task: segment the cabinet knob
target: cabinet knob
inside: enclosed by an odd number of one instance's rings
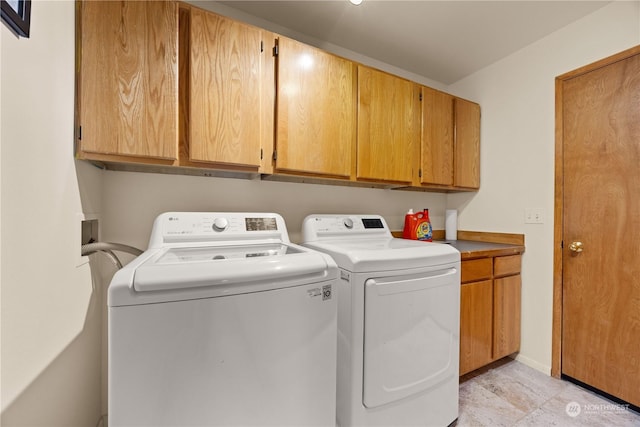
[[[583,243],[579,241],[574,241],[569,245],[569,249],[574,252],[578,253],[583,251]]]

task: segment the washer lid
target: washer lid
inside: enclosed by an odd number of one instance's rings
[[[109,289],[109,306],[129,305],[213,297],[263,291],[331,280],[337,277],[337,266],[327,255],[297,245],[278,243],[263,243],[258,244],[242,245],[190,246],[172,247],[147,251],[115,274]]]
[[[353,272],[366,272],[399,270],[411,268],[420,268],[428,266],[447,264],[460,261],[460,253],[454,248],[447,244],[402,239],[390,237],[386,238],[342,240],[327,240],[305,243],[305,246],[324,252],[332,256],[340,268],[346,269]]]
[[[136,269],[132,288],[139,292],[179,289],[205,286],[228,285],[251,282],[266,281],[277,278],[284,278],[317,272],[322,274],[327,266],[323,259],[285,244],[258,244],[260,245],[170,248],[158,257],[149,260]],[[304,255],[293,260],[288,256],[294,254]]]

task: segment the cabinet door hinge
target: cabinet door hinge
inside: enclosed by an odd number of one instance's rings
[[[277,159],[277,152],[278,151],[274,150],[273,155],[272,157],[275,162]]]
[[[278,56],[279,50],[277,43],[273,48],[273,56]]]

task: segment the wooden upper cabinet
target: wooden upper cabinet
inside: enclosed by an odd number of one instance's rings
[[[189,161],[246,166],[258,169],[261,164],[261,155],[262,120],[262,65],[263,47],[261,30],[254,27],[193,7],[189,9],[190,14],[181,13],[181,26],[188,27],[188,37],[181,32],[181,45],[188,53],[188,61],[183,65],[189,80],[180,82],[185,95],[185,129],[187,133],[184,138]]]
[[[177,158],[178,144],[178,6],[174,1],[84,1],[79,3],[78,21],[80,50],[78,86],[78,123],[81,129],[78,142],[78,155],[82,158],[100,158],[94,154],[102,155],[133,156],[129,161],[148,161],[155,158],[169,164]]]
[[[455,112],[455,157],[454,186],[477,190],[480,186],[480,106],[475,103],[458,98],[455,98],[454,104]]]
[[[420,114],[419,87],[416,83],[361,65],[358,68],[358,122],[357,179],[404,183],[411,183],[413,174],[412,168],[415,146],[420,142]]]
[[[349,178],[352,174],[356,140],[356,65],[352,62],[287,38],[281,36],[278,41],[277,70],[277,101],[276,156],[275,167],[278,172],[299,172]]]
[[[453,186],[454,179],[454,96],[426,87],[422,87],[422,138],[420,158],[420,184],[431,184],[447,186]]]

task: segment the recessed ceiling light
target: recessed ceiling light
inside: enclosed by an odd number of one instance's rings
[[[361,4],[363,0],[349,0],[350,2],[351,3],[355,5],[359,5]]]

